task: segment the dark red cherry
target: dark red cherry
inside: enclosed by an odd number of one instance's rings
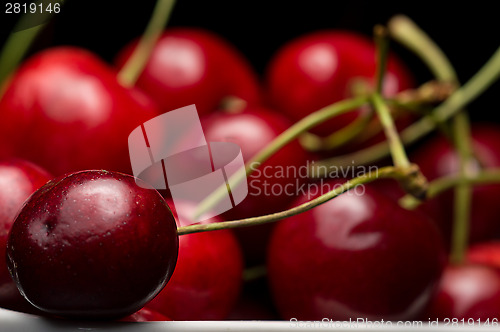
[[[441,323],[448,319],[464,319],[466,324],[473,320],[477,323],[479,318],[483,324],[488,318],[490,324],[494,321],[498,322],[500,318],[500,272],[492,267],[481,265],[461,265],[459,266],[449,266],[445,269],[442,277],[437,295],[432,301],[426,317],[432,320],[438,319]]]
[[[500,184],[474,185],[470,222],[470,241],[476,242],[500,237],[500,209],[492,208],[496,203],[496,199],[500,194]],[[451,143],[442,137],[436,137],[423,146],[412,156],[411,160],[420,166],[421,171],[430,180],[458,173],[458,159]],[[477,169],[500,167],[500,127],[490,124],[475,124],[472,128],[473,151],[478,160]],[[441,228],[446,238],[450,238],[453,221],[453,190],[448,190],[435,199],[439,208],[431,215]]]
[[[179,238],[179,256],[176,268],[168,284],[147,306],[175,320],[221,320],[225,319],[234,306],[239,295],[242,282],[243,262],[241,250],[235,237],[230,229],[210,232],[184,235]],[[194,207],[185,201],[180,208],[177,204],[177,210],[186,213],[194,211]],[[221,218],[215,217],[203,222],[221,222]],[[185,226],[183,223],[177,226]]]
[[[171,319],[149,308],[145,307],[131,315],[127,316],[119,321],[130,322],[142,322],[163,321],[171,321]]]
[[[24,63],[12,77],[0,102],[0,151],[5,154],[22,157],[37,163],[57,176],[67,172],[88,169],[103,169],[128,172],[130,168],[127,143],[129,133],[142,123],[158,114],[154,103],[139,91],[125,88],[118,84],[115,72],[94,55],[82,49],[62,47],[42,51]]]
[[[20,294],[8,271],[6,261],[6,250],[8,234],[16,216],[25,201],[32,193],[51,179],[51,176],[44,170],[30,162],[18,159],[0,160],[0,307],[23,311],[27,311],[31,312],[33,308]]]
[[[177,257],[178,241],[175,219],[161,195],[156,190],[139,187],[132,176],[104,171],[82,171],[50,181],[31,196],[18,215],[10,233],[7,246],[8,268],[22,294],[37,308],[49,314],[67,317],[87,319],[104,319],[125,317],[139,310],[161,291],[173,272]]]
[[[244,100],[251,104],[259,103],[259,90],[256,77],[249,65],[242,55],[228,43],[210,32],[191,28],[176,28],[165,31],[158,41],[144,70],[137,82],[138,86],[157,102],[163,111],[168,111],[192,104],[196,104],[199,114],[205,114],[218,108],[226,97],[233,96]],[[116,61],[119,67],[123,66],[138,43],[135,41],[126,47],[118,56]]]
[[[297,141],[293,141],[282,149],[261,165],[253,165],[256,171],[248,177],[248,196],[238,205],[224,214],[224,219],[231,220],[252,217],[284,210],[299,195],[303,185],[307,180],[307,164],[308,156]],[[280,134],[292,125],[285,117],[268,109],[257,107],[249,107],[241,112],[235,113],[218,112],[202,118],[202,125],[208,141],[223,142],[233,142],[240,146],[244,160],[247,162],[265,147]],[[259,260],[263,261],[269,232],[273,224],[235,230],[241,241],[247,260],[251,263]]]
[[[270,241],[267,264],[271,290],[278,310],[284,319],[319,320],[325,317],[335,320],[346,320],[360,318],[375,320],[406,320],[415,318],[422,312],[434,293],[446,258],[441,239],[435,226],[422,215],[401,208],[392,200],[366,185],[344,194],[307,212],[282,220],[275,228]],[[324,193],[335,188],[338,182],[328,182],[322,188]],[[302,203],[313,198],[306,195],[296,203]]]
[[[293,40],[280,49],[271,61],[266,78],[269,102],[278,110],[289,116],[292,120],[298,120],[313,112],[334,102],[339,101],[352,95],[351,91],[355,83],[360,80],[373,86],[376,69],[376,51],[374,43],[364,36],[351,32],[331,30],[325,30],[308,34]],[[412,87],[412,80],[408,70],[395,56],[391,55],[388,62],[388,69],[384,83],[384,95],[393,96],[398,92]],[[319,135],[326,136],[351,122],[367,109],[342,115],[317,127],[313,132]]]

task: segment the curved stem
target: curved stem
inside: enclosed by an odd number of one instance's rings
[[[433,114],[424,117],[401,132],[401,141],[406,145],[414,142],[426,135],[436,128],[436,123],[444,122],[457,113],[476,98],[492,84],[497,80],[500,75],[500,47],[486,64],[464,85],[453,93],[448,99],[435,109]],[[372,163],[388,156],[390,152],[387,142],[383,142],[368,148],[349,154],[334,158],[329,159],[316,164],[326,166],[351,164],[352,159],[358,164],[365,164]]]
[[[259,167],[264,162],[283,147],[310,129],[320,124],[329,119],[349,111],[360,107],[368,101],[367,97],[360,97],[352,99],[344,100],[328,106],[307,116],[290,127],[271,142],[263,149],[246,163],[245,172],[238,172],[228,180],[236,185],[245,179],[245,174],[249,175]],[[194,215],[196,219],[208,211],[220,201],[227,194],[227,190],[226,186],[222,186],[217,189],[206,199],[200,204]]]
[[[379,178],[386,178],[388,177],[399,178],[407,177],[409,172],[390,166],[379,169],[375,173],[369,172],[346,182],[340,185],[331,191],[303,204],[284,211],[267,215],[238,220],[207,224],[196,224],[187,226],[179,227],[177,231],[178,235],[182,235],[201,232],[252,226],[273,222],[293,216],[311,209],[330,200],[351,189],[359,185],[371,182]]]
[[[427,65],[435,77],[437,77],[443,80],[456,81],[456,76],[454,70],[447,58],[440,48],[410,19],[403,15],[397,15],[388,22],[388,28],[390,36],[409,49],[423,60]]]
[[[156,42],[160,36],[163,29],[167,23],[176,0],[157,0],[153,14],[147,26],[145,31],[132,55],[118,74],[118,80],[122,85],[127,87],[134,86],[138,78],[146,65]]]

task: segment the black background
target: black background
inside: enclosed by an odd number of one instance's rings
[[[402,13],[408,15],[434,38],[447,54],[457,69],[461,81],[465,82],[482,66],[500,45],[500,22],[496,8],[486,2],[475,1],[463,6],[456,2],[422,1],[409,2],[351,1],[234,1],[178,0],[171,17],[169,26],[190,26],[201,27],[217,33],[235,45],[248,59],[261,76],[265,71],[266,65],[275,51],[286,42],[302,34],[320,29],[337,28],[353,30],[370,35],[374,24],[384,23],[394,14]],[[110,62],[119,50],[129,41],[143,32],[156,1],[101,1],[67,0],[60,13],[55,15],[31,49],[30,54],[47,47],[58,45],[77,45],[91,50]],[[497,100],[500,96],[500,83],[496,84],[468,108],[474,120],[498,121],[500,110]],[[411,68],[420,83],[432,78],[430,73],[413,55],[394,43],[393,48]],[[4,42],[19,16],[4,14],[5,8],[3,2],[0,19],[0,42]]]

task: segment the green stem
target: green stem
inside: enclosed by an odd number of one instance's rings
[[[401,141],[396,128],[393,120],[390,114],[389,109],[383,100],[379,93],[374,93],[372,97],[372,101],[376,111],[379,117],[387,139],[395,167],[405,168],[409,167],[410,163],[408,159],[403,145]]]
[[[388,53],[388,44],[387,31],[384,26],[377,25],[374,30],[376,44],[377,46],[377,68],[376,81],[377,83],[375,92],[372,97],[371,101],[377,113],[389,145],[389,147],[395,167],[408,168],[410,164],[403,145],[401,141],[389,109],[387,105],[382,98],[382,89],[386,68]]]
[[[374,29],[375,42],[377,46],[377,60],[376,83],[375,92],[378,94],[382,94],[383,88],[383,83],[386,71],[389,46],[388,31],[384,26],[380,25],[376,25]]]
[[[245,179],[245,174],[248,176],[270,157],[290,142],[297,138],[302,134],[327,120],[351,110],[356,109],[367,103],[368,97],[359,97],[352,99],[344,100],[333,104],[310,114],[290,127],[271,142],[263,149],[246,163],[245,172],[238,172],[229,180],[233,183],[237,184]],[[208,198],[201,202],[194,216],[196,219],[208,211],[220,201],[227,194],[227,190],[226,186],[219,186]]]
[[[235,228],[253,226],[278,221],[298,214],[309,210],[332,199],[349,190],[357,186],[371,182],[379,178],[386,178],[390,177],[399,179],[408,176],[408,172],[391,166],[377,169],[377,172],[370,172],[350,180],[337,187],[333,190],[301,205],[292,208],[284,211],[267,215],[238,220],[207,224],[195,224],[187,226],[179,227],[177,231],[178,235],[182,235],[201,232]]]
[[[411,20],[407,17],[402,15],[397,15],[388,22],[389,35],[409,49],[426,63],[434,76],[444,80],[455,81],[456,77],[454,70],[447,58],[440,48]]]
[[[304,148],[310,151],[314,151],[331,150],[344,145],[349,142],[360,143],[365,141],[380,133],[383,129],[378,122],[371,122],[374,111],[370,108],[367,112],[362,112],[353,122],[333,133],[330,136],[323,138],[308,132],[301,135],[300,142]],[[391,99],[385,100],[388,105],[396,110],[390,109],[395,120],[401,112],[396,109],[410,110],[420,115],[425,111],[427,115],[434,107],[430,107],[447,99],[456,88],[449,83],[444,83],[432,81],[421,86],[415,90],[408,90],[401,92],[396,96]],[[357,95],[368,95],[373,92],[366,92],[362,94]]]
[[[500,169],[485,169],[475,175],[470,175],[464,178],[459,174],[451,175],[439,178],[429,183],[426,199],[431,199],[437,196],[443,192],[457,186],[461,183],[466,183],[471,185],[475,185],[496,183],[500,183]],[[406,209],[412,210],[418,207],[423,201],[418,199],[411,195],[407,194],[399,200],[399,204]]]
[[[147,26],[145,31],[132,55],[118,74],[118,81],[124,86],[130,87],[135,85],[136,82],[147,63],[155,44],[167,23],[175,3],[175,0],[157,0],[153,14]]]
[[[426,135],[436,128],[436,123],[444,122],[457,113],[476,98],[500,77],[500,47],[486,64],[464,85],[455,91],[449,98],[436,108],[433,114],[424,117],[401,132],[401,139],[404,145],[413,143]],[[345,165],[352,165],[351,161],[355,160],[357,164],[369,164],[386,157],[391,153],[387,142],[382,142],[368,148],[349,154],[327,160],[316,164],[316,166]]]
[[[389,23],[394,36],[404,45],[414,51],[432,71],[438,80],[443,81],[451,81],[454,85],[459,85],[457,74],[448,58],[429,36],[408,18],[402,16],[398,16]],[[460,263],[463,259],[467,247],[470,219],[470,215],[472,192],[470,184],[462,182],[455,187],[454,204],[454,221],[452,241],[451,259],[452,263]],[[468,174],[469,169],[472,169],[471,164],[475,164],[472,151],[471,137],[469,120],[467,114],[462,110],[453,118],[453,137],[459,160],[459,175],[464,179]]]
[[[2,49],[0,56],[0,86],[17,67],[26,54],[33,42],[46,25],[46,23],[35,26],[28,29],[19,29],[28,25],[30,20],[32,19],[31,14],[24,14],[21,18],[13,30],[14,32],[10,34]],[[53,13],[51,12],[45,12],[39,15],[44,15],[44,20],[47,21]],[[42,2],[39,0],[36,5]],[[3,92],[0,91],[0,98]]]

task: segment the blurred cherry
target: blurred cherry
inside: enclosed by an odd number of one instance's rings
[[[137,86],[144,91],[157,102],[164,112],[192,104],[196,104],[199,114],[206,114],[218,108],[226,97],[234,96],[242,99],[251,104],[258,103],[260,98],[257,79],[250,66],[241,54],[228,43],[214,34],[199,29],[189,28],[176,28],[165,31],[158,41],[144,70],[137,82]],[[136,40],[123,49],[119,54],[116,61],[119,67],[123,66],[132,53],[137,44]]]
[[[167,285],[147,306],[175,320],[221,320],[225,319],[233,307],[239,295],[242,282],[242,259],[241,250],[231,230],[222,230],[184,235],[179,237],[179,256],[176,267],[171,279]],[[177,210],[187,214],[194,210],[194,206],[189,203],[177,203]],[[215,217],[205,221],[209,223],[223,221],[219,218]],[[177,218],[178,226],[186,226],[179,223],[179,218]]]
[[[473,186],[470,233],[470,242],[476,242],[500,237],[500,209],[492,208],[496,203],[496,199],[500,194],[500,184],[494,183],[493,184],[477,185]],[[412,161],[419,165],[422,172],[430,181],[442,177],[458,173],[458,159],[451,143],[443,137],[436,137],[423,146],[412,155]],[[472,129],[473,151],[478,161],[476,169],[500,167],[500,127],[490,124],[473,124]],[[439,209],[431,213],[431,217],[438,223],[449,242],[453,221],[453,191],[449,190],[434,198]]]
[[[21,311],[32,312],[34,309],[21,295],[18,290],[8,271],[6,261],[6,250],[8,234],[16,216],[25,201],[32,193],[52,178],[46,171],[35,165],[27,161],[18,159],[8,159],[0,161],[0,307]]]
[[[138,90],[125,88],[118,84],[115,72],[94,55],[82,49],[67,47],[59,47],[40,52],[24,63],[12,77],[3,97],[0,102],[0,152],[6,155],[14,155],[33,161],[56,175],[68,172],[87,169],[102,169],[129,172],[130,166],[127,144],[127,139],[130,132],[145,121],[158,114],[154,103]]]
[[[280,49],[271,61],[268,69],[266,78],[269,102],[277,109],[296,121],[323,107],[351,96],[353,89],[359,82],[373,86],[376,72],[376,51],[374,43],[366,37],[352,32],[333,30],[326,30],[308,34],[293,40]],[[389,58],[383,89],[384,94],[390,97],[399,92],[413,87],[412,79],[408,70],[392,53]],[[339,116],[315,128],[312,132],[322,136],[326,136],[348,124],[368,110],[365,108]]]
[[[493,318],[497,321],[500,319],[500,272],[492,267],[481,265],[460,265],[458,266],[449,266],[445,269],[442,277],[437,295],[432,301],[426,317],[432,320],[438,319],[442,323],[447,319],[464,319],[467,325],[469,319],[476,320],[475,324],[479,318],[483,324],[488,318],[491,325]]]
[[[319,320],[325,317],[335,320],[346,320],[360,317],[372,320],[388,319],[395,320],[406,320],[418,317],[433,295],[446,259],[441,239],[434,225],[422,215],[401,208],[392,200],[368,186],[357,188],[306,212],[279,222],[272,234],[268,255],[268,272],[271,290],[278,310],[284,319]],[[338,182],[334,181],[323,184],[322,193],[334,189]],[[306,195],[297,201],[297,205],[313,198]]]
[[[496,240],[497,241],[492,241],[474,244],[469,247],[466,254],[466,262],[473,264],[481,264],[496,268],[500,270],[500,241]]]

